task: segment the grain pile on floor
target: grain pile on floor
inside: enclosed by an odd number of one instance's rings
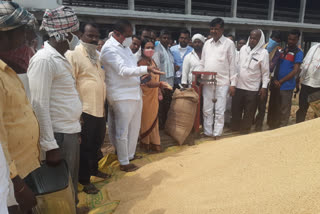
[[[244,213],[248,214],[275,213],[283,213],[288,214],[297,213],[320,213],[320,118],[311,121],[281,129],[206,143],[188,149],[173,157],[169,157],[145,166],[133,173],[128,174],[120,180],[106,185],[112,200],[120,200],[120,204],[115,213],[156,214],[215,213]]]

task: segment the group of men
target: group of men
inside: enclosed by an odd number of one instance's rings
[[[14,2],[0,1],[0,143],[0,213],[30,213],[36,202],[35,196],[24,180],[43,164],[53,167],[60,165],[63,159],[67,163],[75,193],[75,206],[78,202],[77,195],[77,183],[82,184],[86,193],[95,194],[99,191],[90,181],[91,175],[105,179],[111,176],[98,170],[98,161],[102,156],[100,148],[104,140],[106,129],[106,114],[108,114],[108,128],[110,141],[115,146],[121,170],[129,172],[139,168],[129,161],[139,158],[135,153],[140,129],[142,105],[141,76],[151,74],[160,75],[160,80],[176,87],[190,87],[192,82],[192,71],[216,72],[216,84],[211,84],[213,76],[205,75],[201,78],[209,80],[203,86],[203,127],[205,136],[216,137],[222,136],[224,126],[228,99],[231,100],[231,128],[242,133],[249,133],[254,122],[257,130],[261,130],[266,109],[268,90],[271,90],[268,114],[268,125],[272,128],[287,126],[290,114],[292,95],[300,76],[302,84],[297,115],[297,122],[304,121],[308,107],[308,95],[320,89],[319,62],[320,58],[319,45],[312,47],[303,63],[303,52],[297,46],[300,34],[297,30],[289,31],[287,48],[280,49],[281,36],[279,32],[274,32],[266,45],[263,30],[257,29],[251,31],[249,39],[239,39],[236,47],[232,40],[224,36],[224,21],[218,17],[210,22],[210,40],[199,33],[192,36],[190,47],[190,31],[181,31],[177,45],[170,47],[171,35],[169,31],[162,29],[158,39],[155,32],[144,29],[140,36],[133,35],[133,28],[129,21],[123,20],[117,21],[107,39],[101,41],[98,25],[85,23],[80,25],[76,15],[71,8],[63,6],[53,10],[45,10],[40,30],[48,36],[42,48],[35,53],[28,45],[35,37],[36,21],[33,15]],[[137,61],[141,56],[140,41],[146,38],[152,39],[156,44],[154,58],[157,66],[137,66]],[[159,128],[164,128],[173,93],[168,90],[159,95]],[[104,108],[107,101],[108,111]]]

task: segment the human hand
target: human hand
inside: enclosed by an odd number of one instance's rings
[[[46,152],[46,163],[50,166],[56,166],[62,161],[60,149],[58,148],[56,149],[50,150]]]
[[[265,98],[267,94],[267,89],[265,88],[261,88],[258,95],[260,96],[260,99],[262,102]]]
[[[163,100],[163,96],[161,90],[158,90],[158,97],[159,101],[162,101]]]
[[[160,84],[160,88],[163,90],[164,89],[173,90],[172,86],[171,86],[166,82],[162,82],[161,80]]]
[[[25,213],[29,211],[38,204],[37,203],[34,193],[31,190],[19,176],[17,176],[12,179],[12,180],[14,187],[15,196],[16,200],[17,201],[22,212]],[[17,211],[17,209],[13,209],[12,207],[13,211]],[[18,212],[12,212],[15,213],[20,213]]]
[[[276,88],[280,88],[281,87],[281,83],[277,80],[274,80],[273,82]]]
[[[236,90],[235,86],[230,86],[229,91],[230,96],[234,96],[236,91]]]
[[[153,66],[148,66],[147,68],[149,73],[153,73],[159,75],[164,75],[165,73],[160,71],[157,67]]]

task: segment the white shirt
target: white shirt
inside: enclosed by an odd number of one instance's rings
[[[142,54],[141,51],[141,46],[138,51],[134,54],[138,62],[140,59]]]
[[[181,47],[179,43],[179,50],[181,58],[183,58],[187,50],[187,46],[184,48]]]
[[[7,207],[13,206],[14,205],[18,205],[15,199],[13,185],[10,178],[10,174],[4,154],[3,150],[2,149],[1,142],[0,145],[0,213],[3,214],[7,214],[8,212]]]
[[[117,101],[122,100],[140,100],[142,96],[140,85],[140,76],[147,74],[147,66],[138,67],[136,58],[133,54],[129,47],[125,47],[121,44],[112,36],[104,45],[102,49],[100,59],[103,66],[106,72],[106,82],[107,98],[109,102]]]
[[[226,85],[236,86],[236,78],[237,72],[236,74],[235,59],[235,47],[234,42],[221,35],[221,37],[216,43],[213,38],[205,42],[202,53],[200,64],[202,71],[213,72],[217,72],[217,85],[221,86]],[[210,76],[205,76],[205,78],[210,78]]]
[[[20,79],[23,84],[26,94],[27,97],[30,102],[30,96],[31,98],[29,84],[28,80],[27,73],[22,73],[24,74],[18,74],[19,79]]]
[[[41,147],[45,152],[54,149],[59,148],[54,137],[54,133],[61,133],[72,134],[81,132],[80,119],[82,111],[82,105],[76,87],[74,78],[72,76],[72,67],[64,56],[57,52],[50,44],[46,42],[43,49],[40,50],[31,58],[27,74],[28,74],[32,105],[40,125],[40,143]]]
[[[236,88],[251,91],[259,91],[260,86],[262,81],[262,88],[267,88],[269,81],[270,81],[269,76],[269,55],[267,50],[263,48],[258,49],[253,55],[251,59],[252,60],[248,59],[249,55],[251,48],[246,45],[241,48],[239,58],[239,66],[238,68],[239,72],[237,77],[237,81]],[[250,60],[250,63],[248,69],[245,65],[248,60]]]
[[[319,46],[315,46],[317,47],[311,47],[317,49],[315,50],[308,68],[307,69],[304,74],[302,79],[303,79],[301,83],[308,86],[315,88],[320,88],[320,50]],[[313,51],[310,49],[306,57],[308,57],[309,53],[311,54]],[[304,65],[301,66],[304,67]]]
[[[181,83],[184,84],[192,84],[192,71],[198,71],[200,68],[200,59],[195,51],[194,50],[185,56],[182,68],[182,76]]]

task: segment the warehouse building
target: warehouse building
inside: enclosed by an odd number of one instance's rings
[[[308,49],[312,42],[320,42],[320,1],[316,0],[210,0],[15,0],[20,4],[36,14],[40,20],[45,8],[54,8],[60,5],[65,5],[73,7],[77,13],[81,21],[92,22],[98,23],[101,27],[103,36],[105,36],[107,31],[112,29],[112,24],[116,19],[123,18],[129,19],[133,24],[135,31],[137,32],[146,27],[157,30],[166,28],[172,31],[174,39],[177,39],[179,30],[185,28],[189,29],[193,34],[199,32],[208,35],[208,23],[215,17],[223,17],[226,23],[226,34],[232,34],[237,37],[242,36],[248,36],[248,32],[252,29],[257,27],[262,29],[269,36],[272,30],[279,30],[284,32],[284,38],[286,38],[286,32],[291,29],[296,28],[301,30],[302,35],[302,47]]]

